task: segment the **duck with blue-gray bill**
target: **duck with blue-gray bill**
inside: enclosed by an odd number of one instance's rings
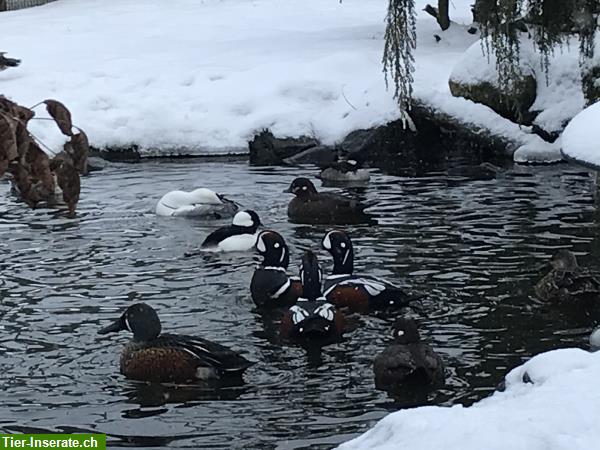
[[[364,203],[357,199],[346,197],[342,195],[331,193],[319,193],[313,183],[307,178],[300,177],[293,180],[289,188],[283,192],[293,193],[295,197],[290,202],[288,206],[288,216],[292,222],[308,224],[336,224],[340,225],[365,223],[370,224],[374,224],[377,222],[364,210],[373,205]]]
[[[100,330],[99,335],[126,330],[133,333],[133,340],[125,346],[121,354],[120,363],[120,372],[128,378],[141,381],[182,383],[200,381],[211,381],[224,379],[240,381],[245,370],[253,364],[238,353],[222,345],[194,336],[161,333],[162,329],[158,315],[152,307],[144,303],[138,303],[128,307],[120,317],[110,325]]]

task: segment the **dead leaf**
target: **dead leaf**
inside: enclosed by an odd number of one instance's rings
[[[67,158],[60,158],[62,159],[52,161],[56,164],[55,169],[58,184],[62,190],[63,199],[69,208],[69,213],[73,215],[80,196],[80,178],[77,170]]]
[[[72,136],[72,124],[71,115],[69,111],[62,103],[55,100],[48,99],[42,102],[46,104],[46,108],[51,117],[54,119],[62,133],[67,136]]]
[[[82,174],[87,174],[87,160],[89,152],[89,144],[87,136],[81,129],[79,133],[72,135],[71,139],[65,145],[65,150],[72,158],[74,167]]]
[[[4,113],[0,113],[0,160],[4,161],[0,166],[1,171],[0,176],[4,175],[10,161],[18,157],[16,131],[16,122]]]

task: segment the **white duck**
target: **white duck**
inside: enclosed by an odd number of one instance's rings
[[[167,193],[159,200],[156,206],[156,214],[162,216],[189,216],[210,219],[219,219],[233,217],[238,209],[237,204],[221,195],[209,189],[203,188],[199,188],[190,192],[175,190]]]

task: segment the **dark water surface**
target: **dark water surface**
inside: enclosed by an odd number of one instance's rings
[[[373,387],[371,358],[386,345],[393,315],[381,313],[352,319],[355,328],[344,342],[325,348],[321,355],[307,355],[304,350],[278,344],[269,321],[254,312],[248,288],[255,261],[251,254],[182,257],[200,243],[211,227],[196,221],[155,217],[154,204],[168,190],[201,186],[212,188],[258,211],[266,225],[281,232],[291,245],[294,272],[302,249],[317,248],[326,227],[289,224],[285,215],[289,195],[280,193],[296,175],[314,175],[314,170],[249,168],[246,163],[160,162],[113,166],[84,179],[78,217],[71,221],[49,210],[30,211],[8,194],[8,184],[0,184],[0,244],[2,267],[0,294],[0,430],[7,432],[93,431],[109,434],[110,448],[124,447],[203,448],[328,448],[368,429],[377,419],[415,400],[393,400]],[[425,338],[441,353],[447,365],[448,385],[424,399],[428,404],[468,404],[490,394],[506,372],[533,354],[558,347],[586,345],[586,334],[597,319],[533,303],[528,295],[545,259],[561,246],[575,249],[584,263],[593,263],[600,254],[593,177],[571,165],[545,167],[513,167],[495,176],[476,167],[457,167],[415,178],[389,177],[374,171],[371,185],[359,195],[380,201],[373,210],[380,220],[379,227],[347,227],[355,243],[357,271],[379,275],[430,293],[418,318]],[[210,390],[192,386],[175,388],[127,381],[118,372],[118,355],[129,334],[98,336],[96,332],[134,301],[146,301],[158,310],[165,330],[198,335],[241,349],[256,363],[247,373],[245,387]],[[319,250],[326,272],[331,261]]]

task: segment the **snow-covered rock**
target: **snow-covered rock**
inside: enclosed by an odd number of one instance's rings
[[[597,421],[600,416],[600,392],[597,388],[597,380],[600,375],[600,353],[591,353],[578,349],[563,349],[540,354],[510,372],[506,377],[506,389],[469,407],[439,407],[431,406],[404,410],[388,415],[363,435],[338,447],[341,450],[396,450],[400,448],[415,450],[507,450],[595,450],[600,442],[600,428]]]
[[[534,42],[529,38],[523,37],[520,44],[520,70],[523,76],[517,85],[517,98],[521,104],[521,113],[525,121],[533,124],[547,136],[556,138],[572,118],[583,109],[585,102],[582,87],[578,42],[574,39],[558,51],[550,55],[548,73],[544,69],[542,63],[542,55],[536,50]],[[472,45],[458,61],[451,74],[450,82],[454,95],[461,95],[487,105],[504,116],[516,121],[517,117],[510,109],[510,102],[503,102],[502,92],[499,87],[498,75],[496,69],[496,57],[492,50],[488,56],[484,51],[484,44],[479,41]]]
[[[505,93],[499,84],[499,77],[496,68],[496,55],[492,50],[488,55],[484,50],[482,41],[478,41],[471,46],[462,56],[456,64],[449,79],[449,87],[454,96],[463,97],[488,106],[502,116],[516,122],[530,124],[534,117],[529,110],[536,99],[536,82],[535,73],[531,66],[527,64],[527,58],[521,53],[519,72],[521,74],[514,84],[512,93]],[[488,43],[488,48],[492,49]]]
[[[568,158],[590,166],[600,170],[600,102],[597,102],[582,111],[574,117],[565,129],[562,135],[562,153]]]

